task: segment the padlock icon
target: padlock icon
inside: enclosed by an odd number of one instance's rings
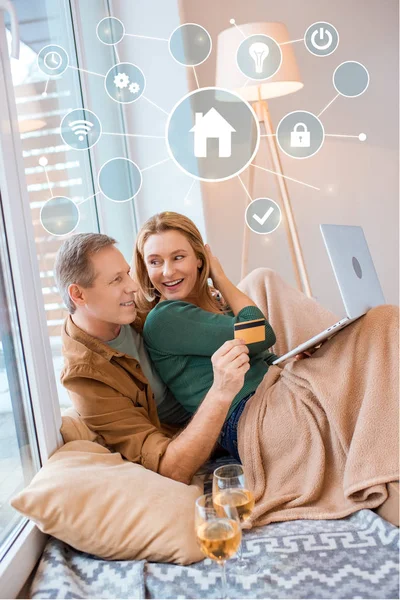
[[[310,136],[310,132],[309,132],[305,123],[300,122],[295,125],[293,130],[291,133],[291,139],[290,143],[291,147],[296,148],[309,148],[311,144]]]

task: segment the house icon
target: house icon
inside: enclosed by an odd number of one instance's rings
[[[215,108],[211,108],[206,114],[195,112],[195,124],[189,132],[194,132],[194,153],[195,157],[207,157],[207,139],[211,138],[215,138],[219,140],[219,148],[218,157],[231,157],[232,133],[236,131],[230,124]]]

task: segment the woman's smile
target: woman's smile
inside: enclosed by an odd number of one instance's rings
[[[182,286],[183,281],[184,283],[184,278],[179,278],[181,279],[176,279],[172,281],[164,282],[163,281],[163,286],[164,286],[170,291],[174,291],[180,289]]]

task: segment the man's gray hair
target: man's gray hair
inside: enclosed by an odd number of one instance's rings
[[[83,234],[76,234],[67,239],[58,250],[56,257],[54,271],[55,280],[61,296],[70,314],[74,314],[76,307],[69,295],[68,288],[71,284],[76,284],[86,288],[92,287],[96,276],[95,270],[90,257],[104,248],[115,244],[116,240],[106,235],[97,233],[85,233]]]

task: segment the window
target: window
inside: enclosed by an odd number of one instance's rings
[[[37,62],[38,53],[44,46],[57,43],[65,48],[74,64],[74,43],[67,3],[63,1],[46,2],[42,0],[34,3],[15,2],[20,27],[21,43],[19,60],[11,58],[11,70],[17,109],[24,168],[33,224],[48,331],[51,346],[59,400],[62,408],[70,405],[68,394],[58,381],[62,365],[60,332],[62,322],[67,314],[55,285],[53,267],[55,255],[66,236],[55,236],[48,233],[42,226],[40,219],[40,210],[51,196],[66,196],[78,203],[84,201],[80,207],[80,222],[74,233],[99,231],[95,199],[84,200],[94,195],[89,153],[70,149],[63,141],[59,132],[60,121],[69,110],[83,106],[78,71],[69,68],[60,78],[48,78],[39,68]],[[43,156],[48,161],[45,169],[39,162]],[[11,33],[7,31],[8,42],[11,47]]]
[[[18,315],[5,233],[3,213],[0,193],[0,548],[5,545],[7,539],[23,520],[22,516],[15,512],[9,504],[9,500],[28,483],[40,466],[35,429],[33,421],[29,390],[21,339]]]

